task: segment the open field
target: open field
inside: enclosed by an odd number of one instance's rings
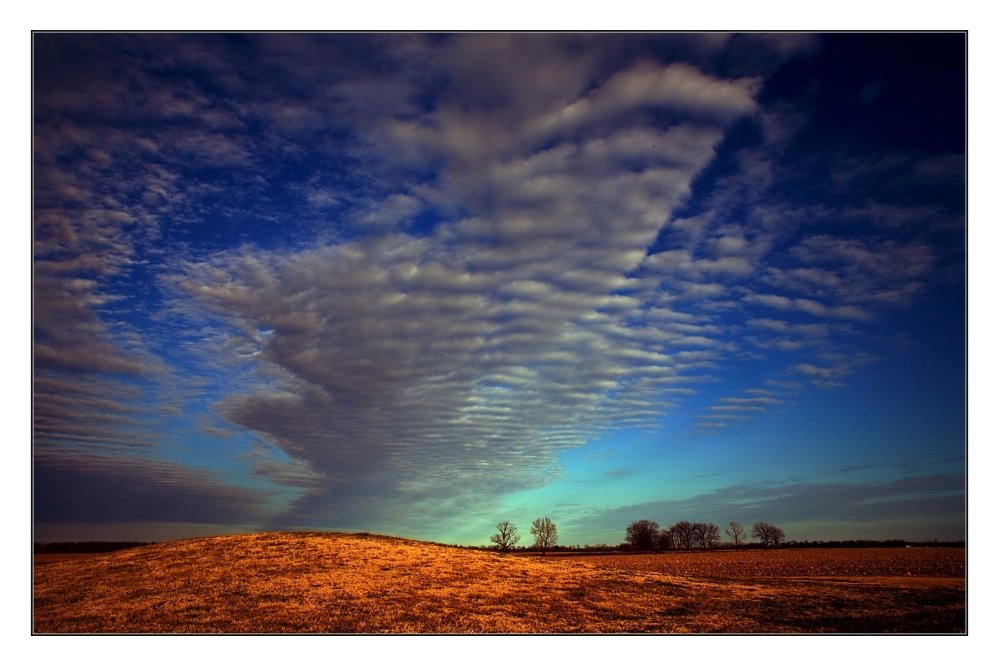
[[[653,554],[623,554],[594,556],[574,555],[569,557],[594,565],[664,573],[672,575],[706,578],[737,579],[779,577],[882,577],[923,576],[964,579],[965,573],[965,550],[961,548],[812,548],[808,549],[691,551],[668,552]]]
[[[720,552],[647,555],[520,557],[377,536],[319,533],[270,533],[185,540],[78,558],[35,557],[33,630],[37,633],[461,633],[965,633],[965,586],[963,549],[884,549]]]

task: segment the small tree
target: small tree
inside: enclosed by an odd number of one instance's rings
[[[732,539],[734,545],[738,547],[745,537],[745,532],[741,524],[733,520],[725,531],[728,536]]]
[[[555,524],[547,517],[535,519],[532,524],[531,532],[535,537],[535,546],[542,548],[542,554],[545,554],[546,550],[556,544],[557,540],[557,532]]]
[[[640,520],[630,524],[626,531],[626,541],[634,550],[651,550],[655,548],[657,544],[659,532],[659,526],[655,521],[647,520]]]
[[[501,521],[496,525],[497,533],[490,537],[490,541],[494,543],[501,552],[506,552],[520,541],[520,537],[517,533],[517,529],[513,524],[508,521]]]

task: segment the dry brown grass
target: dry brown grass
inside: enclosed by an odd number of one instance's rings
[[[797,577],[721,575],[677,574],[655,566],[651,555],[595,558],[517,557],[376,536],[317,533],[271,533],[188,540],[75,559],[36,558],[34,577],[34,632],[39,633],[638,633],[710,632],[743,633],[853,632],[964,633],[964,575],[946,578],[925,576],[810,578],[806,571]]]

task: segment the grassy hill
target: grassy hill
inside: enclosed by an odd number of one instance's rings
[[[964,631],[964,579],[942,586],[927,581],[898,588],[871,582],[860,584],[786,580],[776,581],[685,578],[661,572],[593,565],[573,558],[512,556],[378,536],[328,533],[267,533],[185,540],[69,559],[37,555],[34,574],[34,632],[41,633],[554,633],[885,631],[932,632]]]

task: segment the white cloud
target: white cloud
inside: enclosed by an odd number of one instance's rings
[[[373,209],[356,217],[361,227],[393,230],[404,223],[412,221],[425,206],[417,197],[406,194],[398,193],[391,196],[371,208]]]
[[[672,107],[695,115],[725,122],[753,111],[756,106],[754,97],[761,83],[760,79],[748,78],[732,81],[720,81],[704,74],[693,67],[680,63],[664,67],[648,63],[614,75],[595,91],[540,119],[535,131],[544,134],[576,131],[608,122],[623,114],[651,107]]]

